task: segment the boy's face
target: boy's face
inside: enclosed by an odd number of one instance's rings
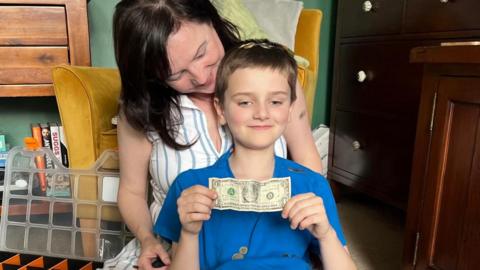
[[[273,148],[274,143],[283,133],[290,118],[290,113],[292,106],[290,99],[290,90],[286,75],[282,72],[263,68],[242,68],[235,71],[230,77],[228,81],[228,88],[225,92],[223,105],[216,99],[214,104],[221,124],[228,124],[234,139],[236,148],[240,147],[258,150],[268,148]]]

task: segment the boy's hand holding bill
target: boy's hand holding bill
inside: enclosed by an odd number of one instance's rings
[[[180,221],[182,225],[182,231],[190,234],[197,235],[201,229],[203,221],[209,220],[212,208],[213,208],[215,199],[217,198],[216,192],[207,188],[207,187],[199,185],[195,185],[183,191],[177,201],[177,204]]]
[[[305,194],[300,194],[293,197],[285,204],[282,214],[282,218],[289,218],[292,230],[298,228],[301,230],[308,229],[313,236],[319,240],[323,239],[331,229],[331,226],[328,220],[322,198],[312,193],[303,193]]]

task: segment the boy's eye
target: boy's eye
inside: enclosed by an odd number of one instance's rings
[[[252,103],[249,101],[239,101],[238,104],[239,106],[244,107],[249,105]]]
[[[282,105],[283,103],[283,101],[279,100],[273,100],[271,103],[274,105]]]

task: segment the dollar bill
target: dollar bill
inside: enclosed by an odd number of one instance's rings
[[[229,178],[209,178],[209,188],[214,190],[217,192],[218,198],[216,199],[214,209],[224,210],[229,209],[239,211],[268,212],[282,211],[283,207],[291,197],[291,180],[289,176],[285,178],[273,178],[266,181],[260,181]]]

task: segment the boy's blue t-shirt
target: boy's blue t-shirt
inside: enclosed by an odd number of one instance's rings
[[[312,250],[319,255],[319,243],[308,230],[291,230],[289,219],[283,219],[280,212],[273,212],[263,213],[213,209],[210,220],[203,223],[202,229],[199,234],[200,268],[206,269],[311,269],[307,250]],[[208,177],[214,177],[223,178],[234,177],[229,166],[228,159],[231,153],[227,152],[214,165],[205,168],[185,171],[179,175],[170,188],[154,228],[155,232],[168,241],[178,242],[180,237],[181,225],[178,214],[176,202],[183,190],[195,185],[202,185],[208,187]],[[333,195],[326,179],[322,176],[294,162],[275,156],[274,178],[291,177],[291,196],[311,192],[322,198],[330,224],[335,229],[337,236],[342,244],[346,244],[339,220]]]

